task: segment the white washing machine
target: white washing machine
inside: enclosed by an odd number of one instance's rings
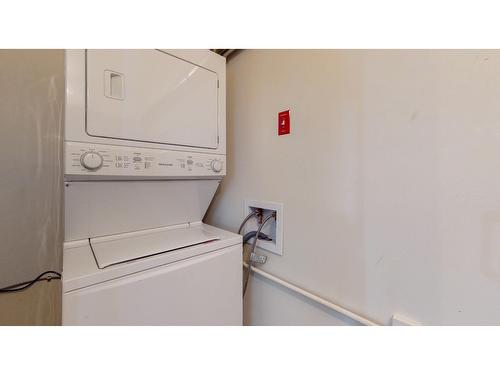
[[[241,236],[203,224],[202,219],[226,170],[225,131],[225,59],[207,50],[68,50],[66,54],[65,163],[65,240],[63,258],[63,325],[242,325],[242,251]]]

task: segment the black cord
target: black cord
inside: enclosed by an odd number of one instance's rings
[[[247,233],[243,236],[243,240],[242,242],[243,244],[247,243],[250,239],[256,236],[257,232],[258,231],[252,231]],[[272,240],[270,237],[263,233],[259,233],[259,239],[267,240],[268,241]]]
[[[61,279],[61,275],[59,272],[53,271],[45,271],[37,277],[34,280],[18,284],[13,285],[5,288],[0,288],[0,293],[18,292],[26,289],[32,286],[35,282],[43,280],[47,280],[49,281],[53,279]],[[53,274],[57,276],[51,276],[44,278],[42,278],[43,276],[49,274]]]

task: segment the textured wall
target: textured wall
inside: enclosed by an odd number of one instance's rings
[[[423,324],[500,324],[500,174],[500,51],[327,51],[245,50],[228,61],[228,173],[207,216],[208,223],[235,230],[244,215],[243,204],[245,198],[284,202],[284,256],[269,255],[265,270],[380,323],[389,324],[392,314],[399,313]],[[306,300],[295,298],[293,303],[282,304],[277,285],[258,281],[246,323],[276,322],[281,315],[286,324],[326,324],[326,318],[315,313],[291,314],[290,310],[301,309]],[[291,109],[292,135],[277,137],[277,112]],[[329,324],[340,324],[333,316]]]
[[[60,270],[62,249],[62,142],[64,87],[64,52],[56,50],[0,50],[0,161],[0,239],[0,286],[2,287],[32,279],[45,270]],[[0,299],[6,301],[7,297],[0,295]],[[9,296],[9,301],[16,300]]]

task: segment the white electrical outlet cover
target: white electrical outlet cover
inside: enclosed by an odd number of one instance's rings
[[[247,199],[249,200],[245,200],[245,216],[251,212],[251,207],[258,208],[262,208],[263,210],[267,210],[276,211],[276,229],[275,238],[273,242],[268,241],[258,240],[257,245],[255,245],[261,249],[266,250],[275,254],[279,255],[283,255],[283,204],[281,203],[263,201],[251,200]]]

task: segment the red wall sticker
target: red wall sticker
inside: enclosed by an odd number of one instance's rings
[[[285,111],[279,112],[278,117],[278,134],[279,136],[289,134],[290,132],[290,112],[291,111],[287,110]]]

